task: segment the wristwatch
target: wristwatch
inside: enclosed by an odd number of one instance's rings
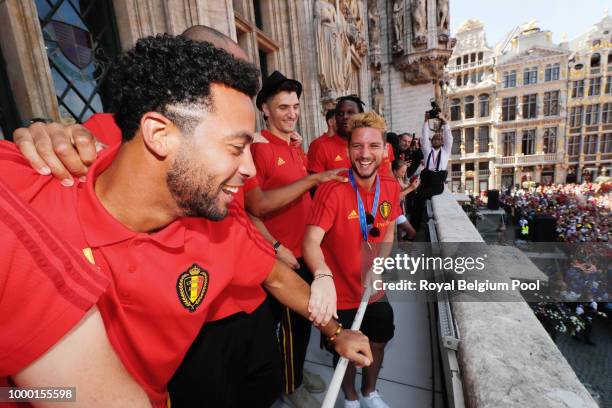
[[[273,248],[275,252],[276,255],[278,253],[278,249],[281,245],[282,244],[278,241],[275,241],[273,244]]]
[[[49,118],[37,117],[33,117],[35,118],[31,118],[27,123],[27,125],[31,125],[38,122],[47,124],[48,123],[52,123],[53,121],[53,120]]]

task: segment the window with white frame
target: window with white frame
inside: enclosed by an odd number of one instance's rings
[[[490,97],[489,94],[483,94],[479,95],[479,117],[488,117],[490,113],[489,104]]]
[[[595,125],[599,123],[599,115],[600,105],[598,104],[594,104],[592,105],[588,105],[586,106],[585,115],[585,124],[586,126]]]
[[[468,96],[466,97],[465,98],[465,117],[466,119],[473,118],[474,116],[474,96]]]
[[[545,71],[545,80],[546,82],[555,80],[559,80],[560,76],[560,65],[561,64],[558,63],[554,64],[550,64],[546,66]]]
[[[608,154],[612,153],[612,133],[606,133],[601,135],[600,148],[600,152],[603,154]]]
[[[591,96],[595,96],[600,95],[601,91],[601,77],[594,77],[596,78],[591,78],[589,82],[589,90],[588,95]]]
[[[608,75],[606,78],[605,93],[607,95],[611,95],[612,93],[612,76]],[[608,68],[610,70],[612,70],[612,65],[609,65],[612,63],[609,63]],[[611,57],[612,56],[612,52],[610,52]]]
[[[582,126],[583,112],[583,107],[581,106],[576,106],[571,108],[570,117],[570,127],[577,127]]]
[[[535,154],[535,133],[536,129],[529,129],[527,130],[523,130],[522,137],[522,153],[525,155],[531,155]]]
[[[537,71],[538,71],[537,67],[530,67],[524,69],[523,78],[523,85],[537,84]]]
[[[505,71],[503,74],[503,88],[508,88],[517,86],[516,85],[516,72],[517,71],[514,70],[510,71]]]
[[[451,116],[451,121],[456,121],[461,120],[461,103],[460,99],[456,98],[451,101],[451,106],[450,110]]]
[[[612,124],[612,103],[606,103],[602,105],[601,116],[601,120],[602,124]]]
[[[474,153],[475,137],[475,128],[471,127],[470,128],[466,128],[464,129],[465,139],[465,153]]]
[[[580,142],[581,136],[579,135],[570,135],[568,141],[568,155],[571,156],[579,156],[580,152]]]
[[[461,129],[455,129],[453,130],[452,131],[453,141],[451,154],[456,155],[461,153],[460,144],[461,146]]]
[[[479,143],[478,151],[482,153],[483,152],[488,152],[489,148],[489,127],[487,126],[482,126],[478,128],[478,145]]]
[[[502,98],[502,121],[508,121],[516,119],[516,111],[517,97],[512,97],[508,98]]]
[[[523,95],[522,106],[522,113],[523,119],[527,119],[536,118],[537,114],[537,94]]]
[[[553,91],[549,92],[544,92],[544,103],[543,112],[544,116],[554,116],[559,114],[559,97],[560,91]]]
[[[515,153],[516,134],[513,130],[512,132],[506,132],[502,133],[503,152],[503,156],[513,156]]]
[[[572,92],[571,94],[572,98],[580,98],[584,96],[584,90],[585,80],[583,79],[583,80],[572,81]]]
[[[557,133],[558,127],[549,127],[544,129],[543,136],[543,148],[545,153],[556,153]]]
[[[596,134],[589,134],[584,136],[583,147],[583,153],[586,155],[592,155],[596,154],[597,150],[597,143],[598,135]]]

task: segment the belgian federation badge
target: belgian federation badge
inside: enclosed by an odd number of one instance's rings
[[[209,276],[207,271],[203,269],[197,264],[194,264],[179,276],[177,282],[177,290],[178,296],[183,306],[193,313],[202,302],[207,291],[209,282]]]
[[[382,217],[386,220],[389,216],[391,213],[392,206],[391,205],[388,201],[385,201],[379,205],[379,211]]]

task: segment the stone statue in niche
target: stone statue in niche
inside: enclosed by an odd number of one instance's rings
[[[397,53],[403,51],[403,41],[405,29],[404,13],[405,5],[405,0],[394,0],[393,5],[393,39],[392,52]]]
[[[413,0],[412,3],[411,16],[413,31],[413,44],[416,46],[423,45],[427,44],[427,19],[426,0]]]
[[[381,66],[380,31],[380,16],[377,5],[377,0],[368,0],[368,29],[370,53],[370,64],[379,70]]]
[[[317,50],[317,56],[319,72],[319,81],[324,98],[329,96],[332,92],[343,93],[349,89],[351,78],[351,59],[350,44],[347,33],[348,29],[348,25],[344,18],[343,13],[337,11],[333,3],[334,0],[317,0],[315,4],[315,35]]]
[[[353,45],[360,56],[364,56],[367,52],[367,44],[364,33],[364,13],[362,0],[340,0],[339,6],[342,13],[348,26],[347,33],[350,44]]]
[[[439,41],[448,41],[449,35],[449,5],[448,0],[437,0],[437,21],[439,36]]]
[[[384,115],[384,91],[381,78],[380,72],[377,72],[372,78],[371,90],[372,100],[372,109],[377,113],[382,116]]]

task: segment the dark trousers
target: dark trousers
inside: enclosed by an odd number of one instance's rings
[[[170,401],[173,408],[182,407],[218,407],[233,408],[246,407],[269,408],[281,395],[281,376],[279,348],[275,336],[275,323],[271,310],[270,301],[267,300],[251,314],[239,313],[218,321],[205,324],[169,384]]]
[[[411,213],[410,222],[413,227],[417,230],[419,230],[425,211],[426,201],[434,196],[442,193],[444,189],[444,183],[448,175],[447,171],[436,171],[424,170],[421,172],[420,181],[421,183],[414,197],[413,212]]]
[[[307,319],[285,307],[275,300],[274,303],[275,313],[280,323],[278,335],[280,345],[283,383],[283,392],[289,394],[294,392],[302,383],[303,369],[307,348],[309,342],[312,323]],[[300,268],[296,272],[309,286],[312,282],[313,276],[306,266],[302,258],[299,258]]]

